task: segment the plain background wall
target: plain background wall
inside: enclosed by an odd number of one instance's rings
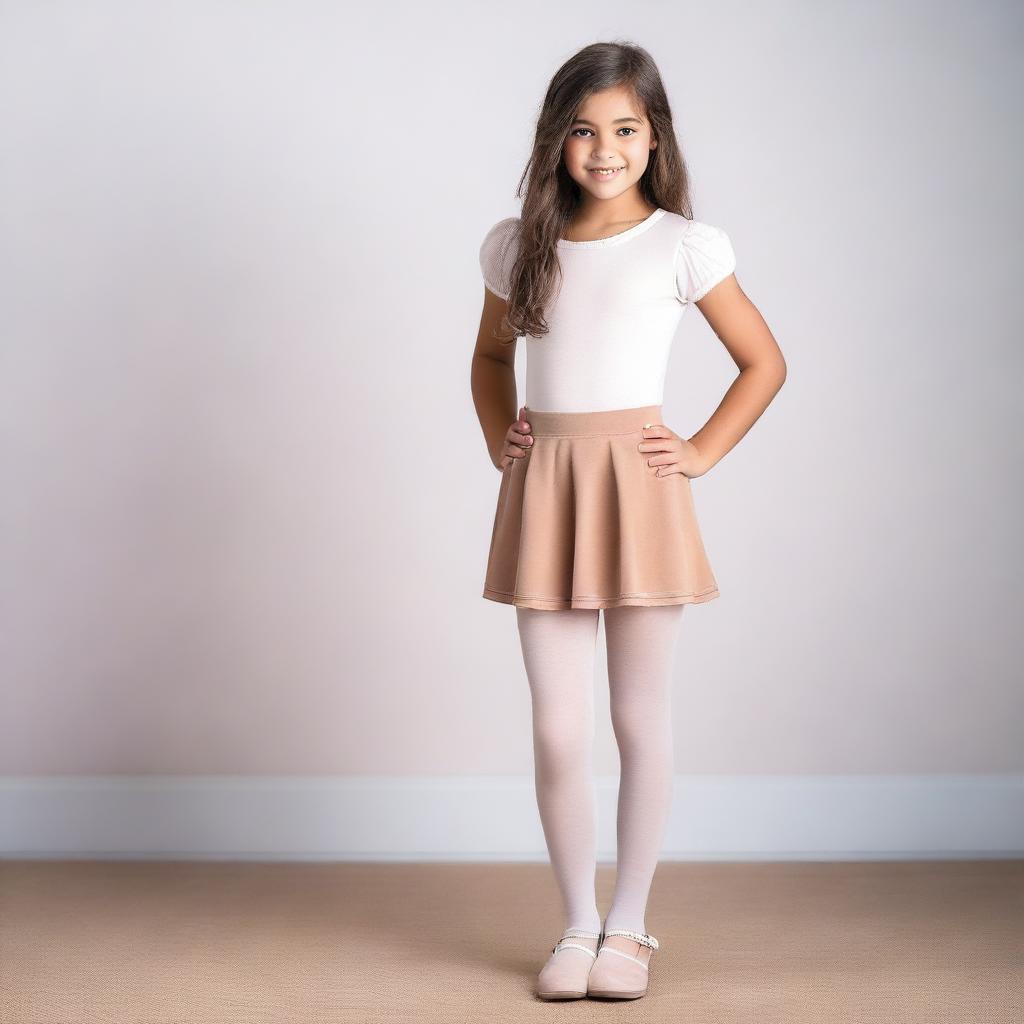
[[[470,361],[483,293],[476,252],[489,225],[519,210],[514,194],[543,92],[557,66],[585,43],[619,37],[647,47],[662,69],[694,185],[694,216],[726,228],[738,253],[737,276],[776,334],[790,371],[777,400],[736,449],[693,488],[721,599],[685,610],[674,698],[677,771],[704,773],[1016,773],[1024,769],[1020,541],[1021,8],[1013,4],[710,4],[613,3],[376,5],[201,3],[0,4],[0,465],[0,774],[530,774],[530,702],[511,608],[480,598],[497,488],[469,394]],[[666,423],[685,436],[712,413],[736,370],[698,312],[689,312],[676,340],[665,396]],[[598,771],[618,767],[606,711],[598,717]]]

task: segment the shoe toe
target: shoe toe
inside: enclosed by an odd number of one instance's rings
[[[582,998],[587,992],[588,976],[594,960],[581,952],[569,949],[550,957],[538,977],[538,994],[541,998],[554,999]]]
[[[622,957],[606,953],[598,957],[591,970],[588,980],[588,995],[605,996],[623,998],[634,998],[646,992],[648,981],[648,971],[641,966]]]

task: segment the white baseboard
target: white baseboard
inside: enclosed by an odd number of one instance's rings
[[[392,861],[542,861],[548,859],[531,777],[407,776],[12,776],[0,777],[0,858],[202,859]],[[1024,853],[1024,774],[971,775],[763,776],[678,775],[661,860],[847,860],[1017,857]],[[597,777],[598,859],[614,862],[617,778]]]

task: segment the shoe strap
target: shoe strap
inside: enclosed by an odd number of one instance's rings
[[[629,954],[610,946],[602,946],[598,953],[608,952],[613,953],[630,960],[642,966],[645,970],[649,970],[648,964],[641,960]]]
[[[596,960],[597,954],[591,949],[580,944],[562,940],[557,943],[552,949],[552,954],[555,954],[563,949],[570,948],[578,949],[583,951]]]
[[[646,946],[654,950],[659,948],[658,940],[651,935],[626,929],[612,929],[604,932],[604,936],[619,935],[630,938],[642,945]]]
[[[556,953],[563,948],[574,948],[581,949],[596,958],[595,951],[576,943],[566,941],[572,938],[592,938],[600,940],[602,938],[602,934],[579,929],[569,928],[562,936],[558,942],[552,949],[552,953]]]

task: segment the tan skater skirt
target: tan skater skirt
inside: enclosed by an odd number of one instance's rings
[[[705,602],[720,595],[706,555],[695,512],[690,479],[679,472],[660,477],[646,462],[653,454],[639,451],[644,425],[662,423],[661,405],[640,407],[588,412],[525,411],[534,441],[522,458],[515,459],[502,471],[482,597],[498,602],[539,609],[606,608],[628,605],[651,606]]]

